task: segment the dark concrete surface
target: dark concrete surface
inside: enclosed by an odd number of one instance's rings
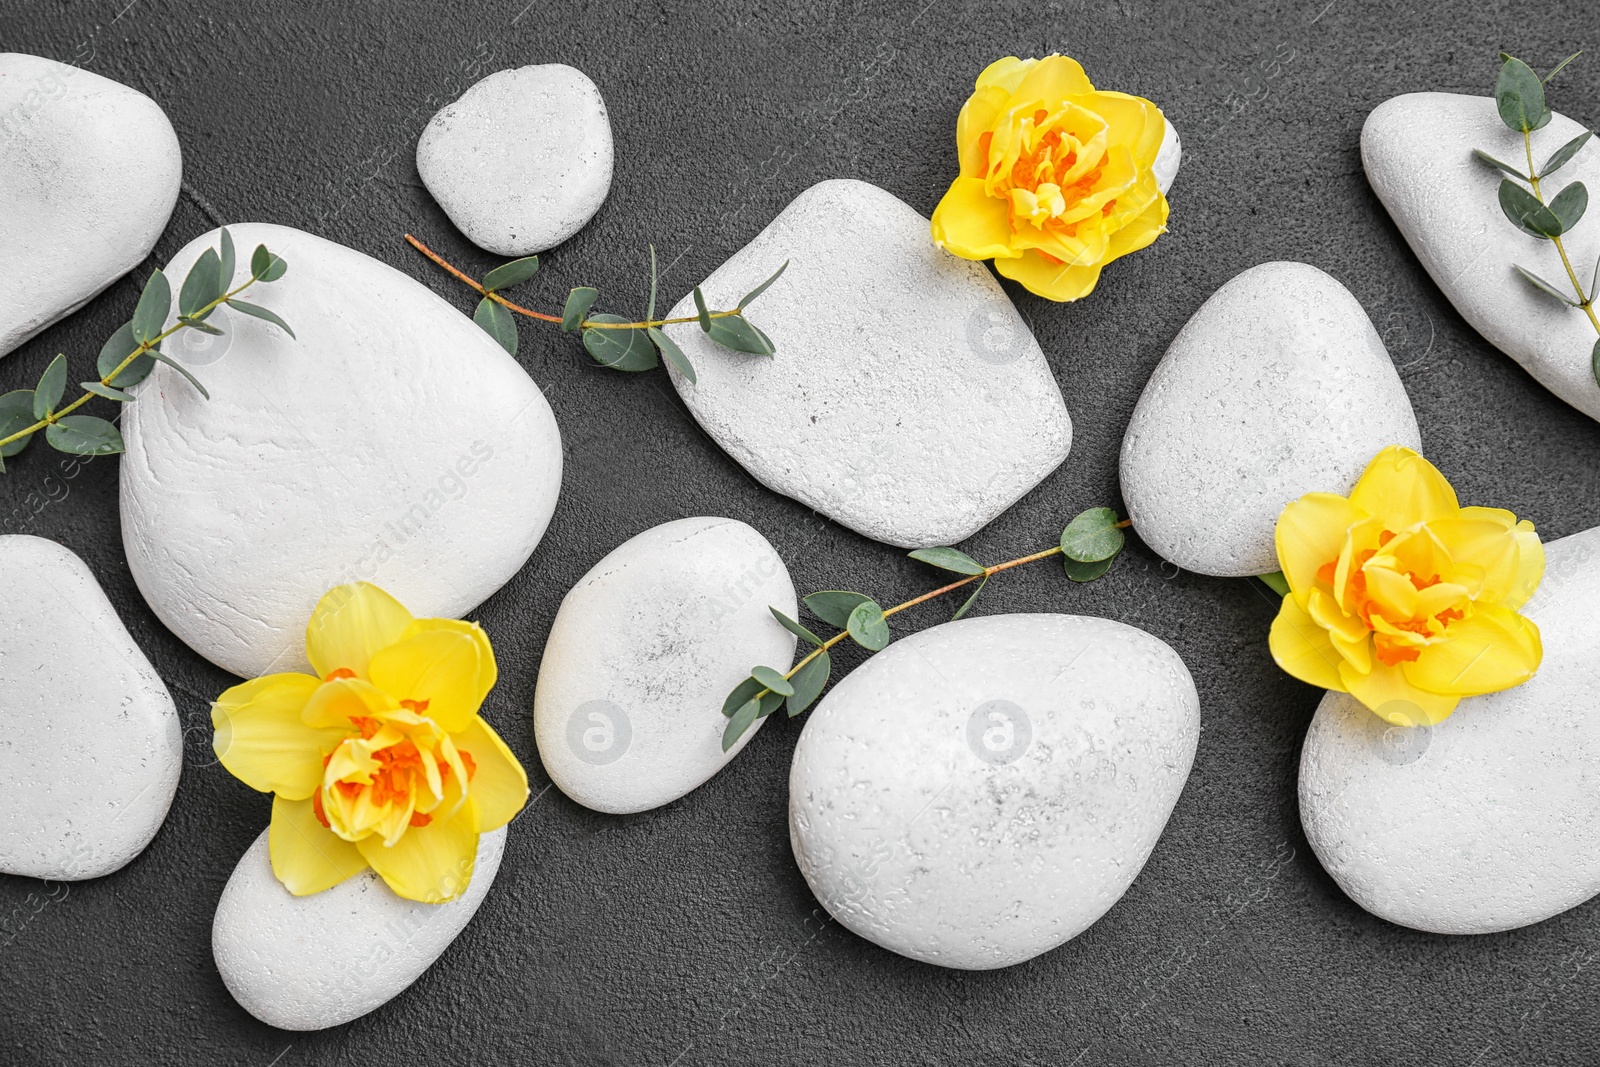
[[[701,433],[660,373],[629,378],[591,368],[567,337],[524,323],[521,363],[548,392],[566,440],[566,485],[550,531],[530,565],[476,613],[497,642],[503,678],[486,711],[528,767],[537,799],[514,827],[497,884],[475,921],[420,982],[374,1014],[329,1032],[293,1035],[261,1025],[232,1002],[209,951],[213,908],[235,862],[268,819],[269,803],[212,763],[207,702],[231,682],[159,625],[130,579],[120,544],[114,459],[74,468],[38,445],[0,480],[0,530],[54,537],[86,558],[173,691],[186,729],[186,769],[169,819],[148,850],[117,875],[64,888],[0,877],[0,1061],[9,1064],[934,1064],[1582,1064],[1596,1059],[1600,912],[1592,902],[1529,929],[1468,939],[1427,935],[1383,923],[1346,900],[1305,846],[1294,796],[1299,743],[1320,694],[1275,669],[1264,641],[1274,607],[1253,583],[1176,574],[1136,542],[1107,579],[1077,588],[1044,564],[993,582],[983,610],[1084,612],[1137,624],[1175,645],[1198,681],[1205,724],[1192,776],[1148,865],[1120,905],[1067,947],[999,973],[953,973],[898,958],[829,923],[791,861],[785,822],[787,765],[799,724],[774,722],[725,773],[680,802],[633,818],[595,815],[544,786],[529,713],[541,646],[563,593],[600,555],[651,524],[712,513],[750,521],[780,548],[802,592],[840,584],[899,599],[931,587],[927,570],[763,490]],[[1325,269],[1355,292],[1387,342],[1417,409],[1427,450],[1471,502],[1511,507],[1554,537],[1596,525],[1600,432],[1471,332],[1429,281],[1366,185],[1356,148],[1363,116],[1389,95],[1426,89],[1487,93],[1503,48],[1544,66],[1596,40],[1592,2],[1536,3],[1017,2],[605,4],[380,3],[0,0],[0,48],[72,60],[143,90],[165,107],[183,141],[186,191],[148,269],[220,221],[274,221],[318,233],[400,267],[469,312],[468,296],[401,243],[409,229],[478,274],[493,259],[466,245],[418,183],[413,146],[428,117],[484,73],[532,62],[565,61],[591,74],[607,98],[619,148],[611,199],[585,230],[545,258],[542,304],[580,283],[641,294],[647,241],[662,250],[669,303],[744,243],[796,194],[825,177],[866,178],[930,213],[955,168],[953,120],[978,71],[996,56],[1061,51],[1078,57],[1098,83],[1156,99],[1185,137],[1169,236],[1111,269],[1090,300],[1062,307],[1014,292],[1052,361],[1077,424],[1065,465],[966,546],[987,559],[1048,547],[1065,519],[1089,504],[1119,503],[1115,460],[1124,427],[1148,374],[1187,317],[1226,279],[1261,261],[1298,258]],[[131,277],[0,363],[0,390],[28,386],[57,350],[84,369],[138,296]],[[1600,63],[1581,58],[1552,91],[1556,108],[1593,125]]]

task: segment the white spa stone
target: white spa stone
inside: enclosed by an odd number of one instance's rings
[[[346,1023],[378,1008],[413,984],[461,933],[488,893],[501,862],[507,830],[502,828],[481,835],[469,886],[460,898],[445,904],[418,903],[398,897],[370,868],[323,892],[296,898],[276,879],[271,867],[267,830],[262,832],[242,857],[222,893],[214,919],[212,941],[214,959],[226,987],[240,1005],[261,1021],[285,1030],[318,1030]]]
[[[0,792],[6,811],[0,821],[0,873],[60,880],[79,880],[102,876],[125,866],[147,846],[163,823],[178,785],[183,753],[178,717],[166,687],[127,631],[88,567],[71,551],[52,541],[25,535],[0,535]]]
[[[265,322],[235,313],[225,316],[226,337],[202,339],[189,348],[172,346],[211,392],[206,401],[171,368],[159,365],[124,410],[120,491],[123,540],[132,574],[157,616],[203,657],[242,676],[306,668],[303,633],[315,603],[330,587],[357,579],[378,583],[419,617],[460,617],[492,594],[525,564],[547,527],[559,490],[562,456],[559,432],[545,397],[514,360],[467,317],[411,278],[358,252],[293,229],[265,224],[231,226],[243,274],[251,249],[263,242],[289,263],[285,277],[247,290],[248,299],[286,318],[297,340]],[[175,289],[201,251],[220,240],[214,231],[182,249],[167,268]]]
[[[675,800],[702,784],[739,753],[764,720],[758,720],[726,754],[720,742],[727,720],[719,713],[727,694],[759,664],[787,672],[797,640],[770,615],[769,606],[798,619],[795,592],[784,563],[764,537],[742,521],[701,516],[669,522],[636,535],[603,558],[566,594],[553,625],[538,674],[533,721],[540,757],[552,779],[572,800],[598,811],[620,814],[647,810]]]
[[[1600,600],[1600,528],[1548,543],[1546,576],[1523,612],[1540,627],[1544,660],[1534,679],[1502,693],[1464,699],[1451,716],[1435,726],[1392,727],[1346,694],[1329,692],[1320,704],[1304,743],[1298,783],[1301,818],[1309,843],[1328,872],[1351,899],[1375,915],[1401,925],[1435,933],[1478,934],[1523,927],[1570,909],[1600,892],[1600,639],[1593,607]]]
[[[1556,395],[1589,416],[1600,419],[1600,393],[1590,361],[1597,337],[1585,314],[1538,290],[1514,270],[1517,264],[1570,292],[1562,261],[1551,243],[1522,233],[1505,216],[1497,200],[1502,173],[1471,154],[1474,148],[1525,171],[1528,163],[1522,137],[1500,122],[1493,98],[1432,92],[1401,95],[1379,105],[1367,118],[1361,134],[1361,155],[1369,182],[1427,272],[1469,324]],[[1562,238],[1581,282],[1589,290],[1600,253],[1600,226],[1587,217]],[[1542,187],[1547,200],[1577,179],[1592,191],[1600,186],[1600,147],[1593,139]],[[1557,113],[1544,129],[1533,132],[1534,156],[1537,166],[1586,128]]]
[[[873,539],[906,548],[953,544],[976,532],[1056,469],[1071,447],[1071,422],[1059,389],[1035,338],[984,264],[957,259],[931,243],[928,220],[891,194],[866,182],[844,179],[820,182],[798,196],[764,231],[714,272],[701,286],[712,308],[728,308],[788,260],[783,277],[751,305],[750,318],[777,347],[771,358],[728,351],[710,342],[694,323],[667,328],[697,370],[698,385],[672,371],[672,380],[695,418],[712,438],[760,482]],[[694,315],[693,296],[686,296],[669,315]]]
[[[43,329],[70,314],[146,258],[169,219],[179,194],[182,166],[178,138],[162,109],[145,94],[81,68],[33,55],[0,52],[0,265],[0,355],[6,354]]]
[[[1377,332],[1353,295],[1335,279],[1307,263],[1273,262],[1247,269],[1219,288],[1185,325],[1153,373],[1130,420],[1120,457],[1123,492],[1135,530],[1148,545],[1177,566],[1204,574],[1234,577],[1276,572],[1275,523],[1284,505],[1310,491],[1347,493],[1376,453],[1392,443],[1420,449],[1419,431],[1410,401]]]
[[[1159,187],[1163,194],[1167,193],[1176,177],[1181,163],[1181,141],[1174,125],[1167,118],[1163,139],[1152,167]]]
[[[1102,618],[1017,613],[942,624],[895,642],[844,678],[812,711],[796,749],[790,780],[790,827],[793,852],[815,896],[844,926],[885,948],[922,961],[963,970],[997,968],[1022,962],[1074,938],[1104,914],[1128,889],[1151,852],[1188,777],[1200,729],[1199,701],[1189,672],[1173,649],[1144,631]]]
[[[596,213],[608,194],[613,174],[613,139],[605,104],[597,85],[582,72],[564,64],[541,64],[500,71],[482,79],[432,117],[417,145],[417,166],[423,182],[454,223],[475,245],[506,256],[523,256],[547,249],[571,237]]]

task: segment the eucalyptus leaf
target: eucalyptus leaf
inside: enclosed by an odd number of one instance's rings
[[[774,691],[770,691],[759,699],[757,718],[764,718],[772,714],[782,706],[787,696]]]
[[[757,700],[749,700],[738,708],[728,723],[722,739],[722,749],[725,753],[731,748],[756,720],[759,714],[760,706]]]
[[[732,315],[711,320],[711,326],[707,333],[711,340],[726,348],[752,354],[769,356],[775,354],[775,347],[767,336],[740,315]]]
[[[58,354],[47,366],[40,378],[33,393],[32,404],[33,414],[36,420],[41,419],[56,410],[64,394],[66,382],[67,366],[65,354]]]
[[[1564,294],[1553,284],[1543,279],[1519,265],[1514,265],[1516,270],[1537,288],[1573,307],[1581,306],[1579,302]]]
[[[742,298],[737,306],[741,311],[747,306],[766,291],[784,272],[789,264],[788,259],[773,274]]]
[[[1598,386],[1600,384],[1600,340],[1597,340],[1591,354],[1591,370]]]
[[[819,636],[795,620],[790,618],[774,607],[769,607],[769,611],[784,628],[798,637],[820,647],[824,642]]]
[[[1580,181],[1574,181],[1561,190],[1550,202],[1549,209],[1560,221],[1562,234],[1569,231],[1582,219],[1587,207],[1588,197],[1586,186]]]
[[[139,342],[152,342],[159,336],[166,318],[171,309],[171,296],[170,285],[164,274],[158,269],[152,275],[146,284],[136,307],[131,324],[133,335]]]
[[[1539,175],[1541,179],[1547,178],[1571,160],[1583,146],[1593,135],[1591,131],[1585,131],[1558,149],[1545,163]]]
[[[697,383],[697,376],[691,363],[680,347],[662,331],[655,327],[648,327],[645,332],[667,362],[691,383]]]
[[[1531,193],[1510,179],[1505,179],[1500,184],[1498,198],[1503,211],[1509,220],[1529,235],[1545,239],[1559,235],[1562,231],[1560,220]]]
[[[712,325],[711,316],[701,289],[697,285],[692,292],[697,311],[700,326],[703,332],[710,333]]]
[[[725,700],[721,710],[724,717],[731,717],[746,703],[754,699],[766,687],[760,682],[753,678],[746,678],[737,685],[729,694]]]
[[[236,267],[234,242],[227,228],[223,227],[220,231],[220,243],[219,266],[218,274],[221,291],[225,292],[231,289]]]
[[[1583,49],[1563,59],[1563,60],[1548,73],[1543,77],[1542,82],[1547,83],[1577,58],[1583,54]]]
[[[230,298],[227,302],[228,306],[246,315],[266,321],[280,328],[292,338],[296,336],[287,322],[270,309],[235,298]],[[515,334],[515,326],[513,322],[511,329],[513,338]],[[510,318],[510,314],[506,312],[506,319]],[[513,355],[515,342],[513,339]]]
[[[271,265],[272,255],[264,244],[260,244],[253,252],[251,260],[251,272],[253,277],[259,279]]]
[[[787,715],[793,717],[805,711],[817,698],[825,687],[831,673],[831,658],[824,650],[798,670],[790,680],[795,692],[787,698]]]
[[[33,414],[33,390],[16,390],[0,395],[0,438],[8,437],[24,430],[38,421]],[[0,458],[13,456],[25,449],[32,439],[30,435],[0,446]]]
[[[649,370],[660,364],[655,349],[644,329],[600,329],[590,328],[584,330],[582,337],[585,348],[596,362],[610,369],[633,373]],[[629,321],[614,315],[593,315],[590,321],[600,323],[623,323]]]
[[[1509,175],[1523,181],[1529,181],[1528,176],[1516,168],[1493,157],[1478,149],[1472,149],[1473,153],[1476,157]]]
[[[515,321],[511,313],[491,297],[485,296],[478,304],[473,316],[473,321],[509,353],[514,356],[518,346],[518,333]]]
[[[97,368],[102,379],[117,387],[125,388],[143,381],[153,369],[156,361],[148,354],[141,355],[125,368],[114,381],[110,381],[113,370],[140,347],[140,342],[133,337],[132,324],[128,323],[119,328],[104,344],[97,360]]]
[[[182,376],[206,399],[210,399],[208,392],[195,376],[186,368],[168,357],[158,352],[151,352],[151,358],[167,365],[175,370]]]
[[[223,335],[224,331],[200,319],[189,316],[179,316],[177,321],[189,328],[195,329],[205,334],[219,336]]]
[[[1498,112],[1504,124],[1516,132],[1526,132],[1543,127],[1541,120],[1546,109],[1543,82],[1535,72],[1523,61],[1502,53],[1503,64],[1497,80],[1495,95]]]
[[[520,258],[503,264],[489,271],[483,279],[482,285],[485,290],[496,291],[522,283],[533,277],[539,268],[539,260],[537,255]]]
[[[70,454],[95,456],[122,453],[125,447],[120,434],[112,423],[99,417],[86,415],[68,415],[48,426],[45,431],[47,443],[58,450]]]
[[[206,248],[191,267],[181,287],[178,299],[179,313],[183,316],[192,316],[197,314],[220,295],[220,258],[215,250]]]
[[[564,332],[572,333],[578,329],[598,298],[598,290],[590,287],[576,287],[571,290],[565,303],[560,328]]]
[[[1082,583],[1094,580],[1104,575],[1113,564],[1115,556],[1101,560],[1090,562],[1084,562],[1065,557],[1063,559],[1064,569],[1067,577],[1073,581]]]
[[[890,632],[881,607],[869,599],[857,605],[849,615],[847,627],[851,637],[861,646],[875,652],[881,650],[889,643]]]
[[[772,668],[764,666],[757,666],[751,670],[751,679],[761,683],[767,690],[786,696],[792,695],[794,686],[779,672]]]
[[[1261,581],[1281,596],[1287,596],[1291,591],[1285,575],[1282,571],[1278,571],[1258,576]]]
[[[98,381],[80,383],[81,387],[85,390],[105,398],[124,403],[133,401],[134,397],[130,394],[120,389],[105,385]]]
[[[1067,557],[1080,563],[1092,563],[1113,558],[1125,545],[1124,531],[1119,527],[1116,512],[1107,507],[1094,507],[1081,512],[1064,528],[1060,538],[1060,546]]]
[[[824,621],[841,629],[848,628],[851,612],[861,603],[870,602],[871,598],[863,594],[855,592],[830,590],[817,592],[804,597],[803,601],[811,612]]]
[[[989,579],[987,575],[979,582],[971,595],[965,600],[961,606],[952,616],[950,621],[956,621],[962,618],[974,605],[985,588]]]
[[[979,575],[985,573],[986,568],[966,554],[950,547],[934,547],[914,550],[908,554],[910,558],[941,569],[965,575]]]

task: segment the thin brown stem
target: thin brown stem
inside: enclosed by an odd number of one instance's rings
[[[1559,255],[1570,282],[1579,298],[1579,308],[1585,312],[1596,332],[1600,335],[1600,319],[1593,307],[1595,294],[1585,292],[1572,264],[1560,235],[1550,238]],[[1546,204],[1541,188],[1541,178],[1536,174],[1531,147],[1531,131],[1524,130],[1525,153],[1528,165],[1528,176],[1533,194],[1541,205]]]

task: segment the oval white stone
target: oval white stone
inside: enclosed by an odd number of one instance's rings
[[[481,835],[470,884],[463,896],[446,904],[425,904],[400,898],[370,869],[320,893],[296,898],[276,879],[271,867],[267,830],[262,832],[242,857],[221,894],[213,924],[213,955],[224,983],[237,1002],[259,1020],[281,1029],[301,1031],[322,1029],[346,1023],[381,1006],[415,982],[465,928],[488,893],[501,862],[507,830],[503,828]]]
[[[564,64],[541,64],[500,71],[482,79],[432,117],[417,145],[417,166],[423,182],[454,223],[475,245],[503,255],[523,256],[550,248],[574,234],[596,213],[608,194],[613,174],[613,136],[599,87],[582,72]]]
[[[671,371],[673,381],[693,415],[710,436],[760,482],[869,537],[904,548],[956,544],[981,528],[1045,478],[1066,458],[1072,424],[1054,376],[1031,332],[984,264],[957,259],[931,243],[928,220],[895,196],[864,181],[824,180],[801,194],[759,235],[714,272],[701,286],[711,308],[729,308],[788,260],[783,277],[751,306],[750,318],[777,346],[772,359],[729,351],[709,341],[695,323],[666,328],[696,367],[698,385]],[[695,315],[692,296],[685,296],[669,317]]]
[[[840,682],[812,713],[797,746],[790,781],[790,830],[795,857],[814,894],[841,924],[885,948],[922,961],[955,968],[982,969],[1012,965],[1054,948],[1088,928],[1122,896],[1147,860],[1187,779],[1200,727],[1198,698],[1189,673],[1173,649],[1144,631],[1102,618],[1017,614],[947,623],[894,642]]]
[[[1600,892],[1600,720],[1595,695],[1600,691],[1600,634],[1592,614],[1600,593],[1600,528],[1548,543],[1546,577],[1523,612],[1541,628],[1544,660],[1535,678],[1509,691],[1463,700],[1451,717],[1431,727],[1391,727],[1346,694],[1329,692],[1322,700],[1305,740],[1300,767],[1299,794],[1303,827],[1320,861],[1351,899],[1380,918],[1416,929],[1447,934],[1491,933],[1535,923],[1575,906]]]
[[[544,395],[512,358],[469,319],[409,277],[353,250],[286,227],[246,223],[232,228],[243,275],[250,252],[259,242],[285,257],[290,267],[283,279],[248,289],[248,300],[273,309],[290,323],[297,341],[268,323],[231,312],[219,339],[184,330],[191,346],[172,346],[212,393],[208,402],[168,367],[159,366],[124,409],[120,491],[123,535],[131,572],[156,615],[203,657],[242,676],[304,668],[304,627],[325,590],[353,579],[378,582],[419,617],[459,617],[491,595],[527,561],[547,526],[559,491],[562,457],[559,432]],[[214,231],[185,247],[168,266],[175,290],[200,252],[219,241]]]
[[[133,640],[86,564],[71,551],[52,541],[25,535],[0,536],[0,729],[0,794],[7,810],[0,822],[0,873],[64,880],[99,878],[124,866],[144,849],[162,825],[176,791],[182,763],[182,740],[174,704],[163,682]]]
[[[769,605],[797,619],[796,595],[784,563],[765,538],[742,521],[699,516],[666,523],[633,537],[598,562],[563,599],[545,648],[535,695],[535,733],[541,759],[552,780],[572,799],[595,810],[618,814],[647,810],[679,798],[705,782],[740,751],[764,721],[759,721],[725,754],[720,744],[727,721],[719,712],[728,693],[758,665],[785,671],[792,662],[796,640],[769,612]]]
[[[1506,218],[1498,202],[1498,188],[1504,174],[1471,154],[1476,148],[1516,167],[1527,168],[1523,137],[1502,124],[1493,98],[1431,92],[1401,95],[1384,102],[1369,115],[1361,132],[1361,158],[1371,185],[1425,269],[1466,321],[1553,393],[1591,417],[1600,419],[1600,394],[1590,360],[1597,336],[1585,315],[1537,289],[1515,271],[1518,264],[1568,292],[1563,264],[1550,243],[1523,233]],[[1542,187],[1547,200],[1578,179],[1590,190],[1600,187],[1600,147],[1593,139]],[[1600,252],[1600,228],[1588,219],[1562,238],[1582,283],[1589,287]],[[1555,113],[1547,127],[1534,133],[1534,157],[1541,165],[1555,150],[1584,131],[1583,125]]]
[[[81,306],[147,257],[172,213],[180,189],[182,166],[179,142],[168,118],[154,101],[134,89],[78,67],[33,55],[2,53],[0,61],[0,264],[0,356]]]
[[[1204,574],[1234,577],[1277,571],[1274,526],[1283,506],[1310,491],[1347,493],[1375,454],[1393,443],[1420,449],[1420,436],[1410,401],[1379,336],[1355,297],[1336,280],[1307,263],[1273,262],[1245,270],[1218,289],[1185,325],[1152,375],[1129,422],[1121,454],[1122,489],[1135,530],[1150,547],[1178,566]]]

